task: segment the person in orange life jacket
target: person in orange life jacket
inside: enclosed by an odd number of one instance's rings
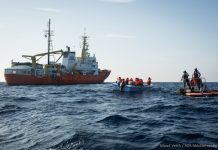
[[[191,91],[191,89],[190,82],[188,76],[190,75],[185,71],[184,70],[182,77],[181,81],[182,80],[183,80],[184,86],[184,91],[186,88],[186,83]]]
[[[200,91],[201,85],[202,87],[202,82],[200,78],[201,74],[198,70],[199,69],[195,68],[193,76],[194,76],[194,81],[196,86],[197,84],[197,86]]]
[[[147,85],[151,85],[151,80],[153,80],[149,77],[147,81]]]

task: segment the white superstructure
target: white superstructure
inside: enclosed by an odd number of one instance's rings
[[[81,38],[83,38],[83,45],[81,57],[76,57],[76,56],[75,52],[70,52],[70,48],[67,46],[68,51],[63,52],[63,58],[62,65],[66,67],[67,71],[75,73],[73,72],[75,72],[83,74],[91,74],[98,75],[99,71],[98,67],[98,63],[95,56],[91,57],[90,58],[90,54],[88,52],[87,36],[85,35]]]

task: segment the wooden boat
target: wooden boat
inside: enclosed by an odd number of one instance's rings
[[[138,92],[146,90],[146,89],[151,87],[153,85],[144,85],[140,86],[130,85],[119,86],[121,85],[117,83],[112,83],[113,86],[115,90],[118,90],[124,92]]]

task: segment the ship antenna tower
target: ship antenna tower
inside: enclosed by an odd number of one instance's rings
[[[82,45],[83,44],[82,50],[82,54],[81,59],[82,57],[82,62],[84,62],[84,61],[88,56],[89,58],[89,55],[88,50],[89,50],[88,46],[89,46],[87,42],[88,36],[86,34],[86,29],[84,29],[84,36],[82,36],[83,41]]]
[[[45,31],[45,37],[49,38],[48,39],[48,63],[47,63],[49,66],[50,62],[50,51],[52,47],[52,43],[51,36],[53,36],[53,31],[50,29],[51,19],[49,19],[48,26],[48,30]]]

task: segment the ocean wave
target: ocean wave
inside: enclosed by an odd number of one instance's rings
[[[162,136],[161,137],[159,141],[160,142],[159,145],[154,148],[155,149],[166,149],[173,150],[180,149],[184,150],[195,149],[206,150],[204,149],[211,150],[215,150],[217,149],[217,145],[210,142],[214,141],[214,143],[217,143],[217,140],[212,139],[207,137],[200,133],[185,133],[175,132],[173,133],[165,134]],[[204,147],[208,145],[210,147]]]
[[[173,138],[180,140],[178,139],[183,139],[188,140],[186,141],[193,140],[194,141],[200,139],[198,138],[202,138],[205,136],[201,133],[191,133],[179,132],[176,132],[168,134],[169,135],[172,137],[175,137]]]
[[[109,125],[118,125],[125,124],[131,122],[131,119],[129,119],[121,115],[113,115],[106,117],[103,119],[97,122],[99,123],[103,123]]]
[[[145,107],[139,106],[137,107],[124,109],[120,111],[127,112],[138,112],[144,108]]]
[[[52,150],[68,150],[70,149],[75,150],[79,149],[100,150],[105,149],[103,150],[120,149],[130,150],[134,149],[139,150],[144,150],[145,144],[137,143],[128,141],[124,139],[118,138],[114,136],[111,136],[94,133],[80,132],[78,132],[71,137],[71,138],[64,140],[61,142],[55,145],[50,148]]]
[[[143,110],[141,111],[146,112],[155,112],[160,113],[161,112],[168,111],[175,108],[175,106],[174,105],[170,105],[158,104],[159,105],[154,105]]]
[[[18,133],[20,134],[16,133],[15,134],[10,136],[9,138],[10,140],[13,139],[19,139],[25,136],[25,134],[23,133]]]
[[[217,110],[216,106],[212,106],[212,105],[207,106],[207,104],[201,105],[197,104],[193,103],[195,104],[182,104],[178,105],[175,107],[176,109],[175,111],[179,112],[192,113],[210,113],[215,114],[213,113],[218,113],[218,108]]]
[[[13,105],[7,104],[9,105],[4,105],[4,106],[0,108],[0,114],[6,114],[16,112],[21,110],[22,108],[18,106],[14,105]]]
[[[217,143],[218,141],[216,137],[210,137],[202,133],[198,133],[194,132],[193,133],[189,132],[191,133],[179,132],[172,132],[174,133],[169,133],[162,135],[160,139],[159,140],[160,144],[164,145],[169,144],[175,144],[173,145],[177,144],[181,146],[185,144],[208,144],[212,142],[213,143]],[[203,147],[202,149],[204,149]]]
[[[51,147],[51,149],[56,150],[60,150],[58,149],[65,150],[69,150],[73,149],[71,150],[88,149],[89,147],[89,142],[91,138],[90,139],[91,135],[89,133],[83,132],[76,132],[71,138],[64,140],[61,142]]]
[[[150,128],[152,128],[163,127],[167,124],[163,123],[163,121],[155,119],[150,119],[148,120],[142,124]]]
[[[66,94],[66,92],[52,92],[48,94],[56,95],[59,95]]]
[[[78,91],[82,93],[80,94],[88,94],[86,93],[90,94],[98,92],[97,90],[91,89],[81,89]]]
[[[37,101],[36,100],[36,99],[25,97],[16,97],[15,96],[14,101],[25,102]]]
[[[94,98],[89,96],[85,99],[86,98],[82,99],[73,100],[73,103],[76,104],[82,105],[83,104],[91,104],[96,103],[97,100]]]
[[[134,143],[128,142],[125,141],[120,139],[121,140],[106,139],[103,141],[101,141],[98,143],[93,144],[89,149],[94,150],[145,150],[145,145],[141,144]]]

